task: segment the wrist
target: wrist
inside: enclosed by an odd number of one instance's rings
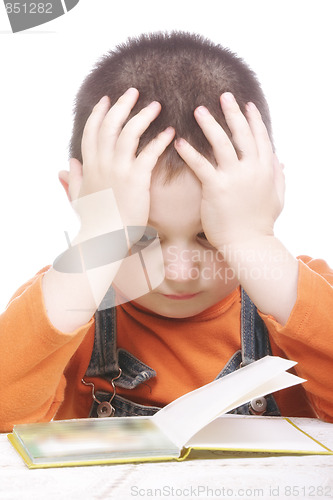
[[[234,262],[248,262],[252,261],[257,257],[262,257],[263,253],[268,254],[268,252],[282,251],[286,252],[287,250],[273,234],[271,235],[260,235],[232,241],[219,247],[218,251],[223,254],[225,261],[230,264]]]
[[[285,276],[287,269],[296,269],[298,266],[297,260],[277,238],[273,235],[266,235],[253,238],[245,241],[241,241],[226,245],[219,249],[223,256],[226,263],[234,272],[241,283],[251,279],[258,280],[265,280],[279,281],[281,275]]]
[[[298,268],[298,262],[277,238],[273,236],[262,236],[245,241],[231,244],[221,249],[227,265],[260,311],[266,314],[271,315],[282,325],[286,324],[297,298]]]

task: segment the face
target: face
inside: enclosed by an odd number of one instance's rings
[[[158,177],[152,182],[150,214],[148,224],[158,232],[159,241],[148,246],[143,253],[150,282],[156,282],[157,286],[147,293],[142,294],[144,281],[147,290],[146,279],[147,275],[143,271],[137,253],[135,260],[125,259],[114,282],[117,289],[125,297],[157,314],[172,318],[184,318],[193,316],[212,306],[227,296],[239,285],[234,275],[224,262],[223,257],[205,238],[200,220],[201,184],[190,170],[186,169],[183,174],[165,185]]]

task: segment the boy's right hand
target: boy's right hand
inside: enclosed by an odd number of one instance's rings
[[[129,120],[130,113],[138,99],[139,93],[137,89],[130,89],[110,108],[109,97],[104,97],[97,103],[87,121],[84,131],[82,141],[83,164],[73,158],[70,163],[70,172],[60,172],[60,180],[81,220],[81,227],[70,248],[55,261],[57,265],[50,268],[43,278],[43,293],[45,306],[50,322],[61,332],[72,332],[89,321],[105,296],[118,271],[123,259],[130,260],[135,269],[137,259],[142,269],[141,261],[136,254],[127,257],[128,245],[141,238],[143,231],[139,231],[129,242],[125,235],[124,226],[142,226],[146,227],[150,208],[150,194],[151,174],[160,156],[171,142],[175,133],[174,129],[169,128],[160,133],[137,154],[140,137],[160,112],[162,106],[156,102],[149,104]],[[144,292],[139,282],[140,293],[136,288],[132,294],[136,297],[146,292],[147,284],[144,272]],[[103,235],[112,236],[102,246],[98,237]],[[113,298],[103,302],[103,307],[113,307]],[[59,260],[65,265],[59,270]]]
[[[173,139],[175,132],[172,127],[168,127],[155,138],[137,155],[138,144],[141,136],[161,111],[161,105],[155,101],[150,104],[139,112],[126,123],[131,111],[138,100],[139,94],[137,89],[129,88],[110,109],[110,99],[106,95],[96,104],[86,123],[82,140],[82,146],[83,166],[77,159],[72,159],[70,163],[70,171],[67,176],[69,198],[80,206],[81,198],[101,192],[100,200],[105,202],[105,190],[112,190],[122,222],[124,226],[147,226],[150,203],[150,191],[151,175],[158,159]],[[110,212],[107,207],[99,206],[96,210],[96,217],[110,219]],[[95,223],[100,227],[112,227],[112,222],[99,220]],[[85,227],[84,211],[78,210],[81,220],[81,225]],[[87,216],[91,222],[95,216],[91,213]],[[98,194],[95,199],[99,199]]]

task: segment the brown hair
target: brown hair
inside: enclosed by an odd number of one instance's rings
[[[170,33],[155,33],[142,35],[137,38],[131,38],[108,53],[99,61],[84,81],[77,95],[74,110],[74,124],[70,147],[70,155],[82,161],[81,146],[82,135],[85,124],[94,106],[103,95],[109,95],[112,104],[130,87],[138,88],[140,94],[139,99],[132,112],[131,116],[154,100],[160,101],[163,110],[141,138],[138,151],[160,132],[170,125],[176,129],[176,137],[183,137],[205,156],[212,157],[212,149],[192,115],[198,105],[205,105],[230,136],[220,105],[219,98],[222,93],[228,91],[233,93],[243,111],[247,102],[252,101],[258,108],[272,140],[271,120],[267,103],[256,75],[242,59],[228,49],[222,47],[199,35],[182,32]],[[171,143],[163,156],[167,168],[167,175],[170,177],[183,166],[183,162]]]

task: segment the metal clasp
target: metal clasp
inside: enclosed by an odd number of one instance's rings
[[[123,371],[119,368],[119,372],[117,376],[112,379],[111,382],[113,392],[109,401],[102,402],[96,397],[95,392],[95,384],[91,382],[86,382],[82,377],[81,381],[84,385],[92,387],[92,397],[94,401],[98,404],[97,409],[97,413],[98,417],[110,417],[114,416],[115,412],[115,408],[113,407],[111,403],[114,398],[116,394],[116,388],[114,382],[115,380],[119,379]]]

